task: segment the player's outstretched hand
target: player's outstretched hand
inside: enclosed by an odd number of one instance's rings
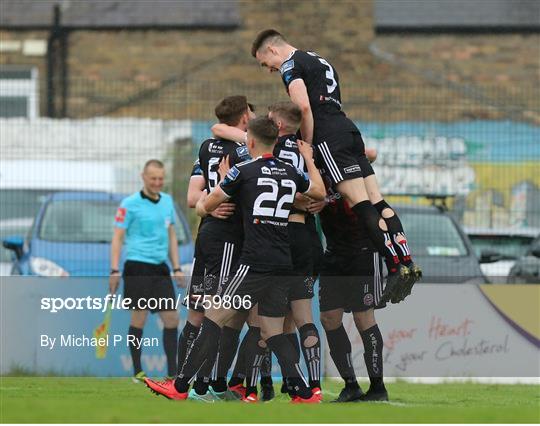
[[[181,271],[175,271],[173,274],[173,278],[176,283],[178,288],[186,288],[186,281],[184,273]]]
[[[221,204],[214,211],[209,214],[214,217],[220,219],[226,219],[232,215],[234,214],[235,208],[235,204],[233,203],[225,202]]]
[[[304,141],[299,139],[297,139],[297,143],[298,149],[300,153],[305,159],[308,158],[313,158],[313,150],[311,145]]]
[[[219,174],[222,180],[225,176],[226,176],[230,169],[229,160],[229,155],[225,156],[225,158],[224,156],[219,164],[219,169],[218,167]]]
[[[307,210],[311,213],[314,214],[318,213],[323,210],[327,203],[326,200],[322,200],[324,201],[311,201],[308,206]]]

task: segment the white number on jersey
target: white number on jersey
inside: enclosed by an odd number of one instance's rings
[[[281,181],[281,186],[289,189],[290,191],[282,196],[279,201],[277,200],[278,194],[278,183],[275,179],[269,178],[258,178],[257,183],[258,186],[269,186],[271,190],[262,193],[256,198],[253,209],[253,216],[261,216],[281,218],[288,218],[289,214],[289,210],[283,209],[283,205],[288,202],[293,203],[296,190],[296,183],[288,178]],[[278,201],[276,207],[262,207],[261,204],[265,201],[270,201],[274,202]]]
[[[304,161],[303,157],[298,155],[294,152],[290,151],[281,150],[278,157],[284,160],[285,160],[291,164],[295,167],[301,170],[304,170]]]
[[[212,190],[216,187],[219,182],[219,176],[217,172],[211,170],[215,168],[215,166],[219,164],[220,160],[220,158],[216,157],[211,157],[209,158],[208,167],[208,177],[209,181],[208,183],[210,190]]]
[[[328,93],[329,94],[333,92],[337,86],[337,83],[335,79],[334,72],[334,71],[331,65],[324,59],[320,57],[316,54],[313,52],[307,52],[308,54],[313,56],[317,58],[320,62],[328,68],[326,72],[326,77],[329,81],[330,79],[332,83],[331,85],[327,85],[327,89]]]

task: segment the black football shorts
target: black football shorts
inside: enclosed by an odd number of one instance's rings
[[[326,253],[321,271],[319,285],[319,299],[321,312],[337,309],[343,309],[347,312],[362,312],[374,308],[379,303],[383,289],[383,275],[382,262],[378,253],[371,250],[364,250],[348,256]]]

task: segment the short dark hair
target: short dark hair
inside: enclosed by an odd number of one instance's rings
[[[248,107],[247,98],[241,94],[236,96],[230,96],[225,98],[221,101],[218,104],[215,108],[215,114],[221,124],[222,123],[232,126],[236,126],[239,122],[243,114],[247,112]]]
[[[248,102],[247,104],[249,109],[251,112],[255,112],[256,110],[256,108],[254,104]]]
[[[145,164],[143,170],[143,172],[147,170],[148,167],[153,166],[157,168],[163,169],[164,167],[164,163],[161,161],[157,159],[149,159]]]
[[[287,102],[278,102],[271,105],[268,108],[269,111],[277,115],[284,121],[284,125],[288,131],[295,132],[297,131],[300,125],[302,118],[302,113],[299,107],[294,103],[289,101]]]
[[[263,45],[266,42],[270,39],[277,41],[285,42],[286,41],[283,35],[276,30],[272,29],[266,29],[258,34],[255,39],[252,45],[251,52],[252,56],[255,57],[257,52]]]
[[[277,140],[278,134],[278,128],[272,120],[265,116],[261,116],[256,118],[249,121],[248,126],[248,130],[253,137],[259,142],[267,146],[271,146],[275,144]]]

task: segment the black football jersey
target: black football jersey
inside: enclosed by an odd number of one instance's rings
[[[326,250],[332,253],[341,254],[348,257],[353,253],[357,253],[362,249],[368,249],[376,251],[371,241],[368,236],[365,226],[351,209],[347,202],[343,199],[340,193],[333,190],[332,187],[327,185],[327,196],[328,204],[319,214],[322,229],[326,239]]]
[[[217,185],[221,179],[218,171],[220,162],[225,156],[229,155],[229,165],[232,166],[243,161],[250,158],[248,150],[246,146],[233,141],[222,139],[209,139],[202,143],[199,152],[199,156],[193,167],[192,176],[197,174],[202,175],[205,179],[205,188],[209,194]],[[226,219],[218,219],[208,215],[203,221],[205,229],[210,225],[212,231],[217,233],[221,231],[228,232],[238,232],[237,228],[241,228],[241,217],[237,208],[234,214]],[[230,226],[232,224],[236,226],[232,230]]]
[[[244,230],[244,243],[240,263],[248,265],[257,271],[270,271],[280,269],[291,269],[292,267],[287,226],[290,212],[296,192],[304,193],[309,190],[310,182],[306,174],[302,171],[268,154],[239,164],[231,168],[221,185],[222,190],[230,197],[234,197],[241,210]]]
[[[345,115],[342,110],[341,101],[341,97],[338,73],[329,62],[315,53],[296,50],[292,54],[280,67],[281,76],[287,90],[291,82],[297,79],[302,79],[306,86],[314,121],[315,130],[324,131],[324,127],[328,125],[324,121],[332,120],[341,129],[349,131],[354,131],[358,129]]]
[[[294,133],[289,135],[285,135],[278,137],[278,140],[274,148],[273,153],[276,158],[280,159],[305,172],[307,172],[304,159],[300,153],[298,149],[297,141],[297,137]]]

